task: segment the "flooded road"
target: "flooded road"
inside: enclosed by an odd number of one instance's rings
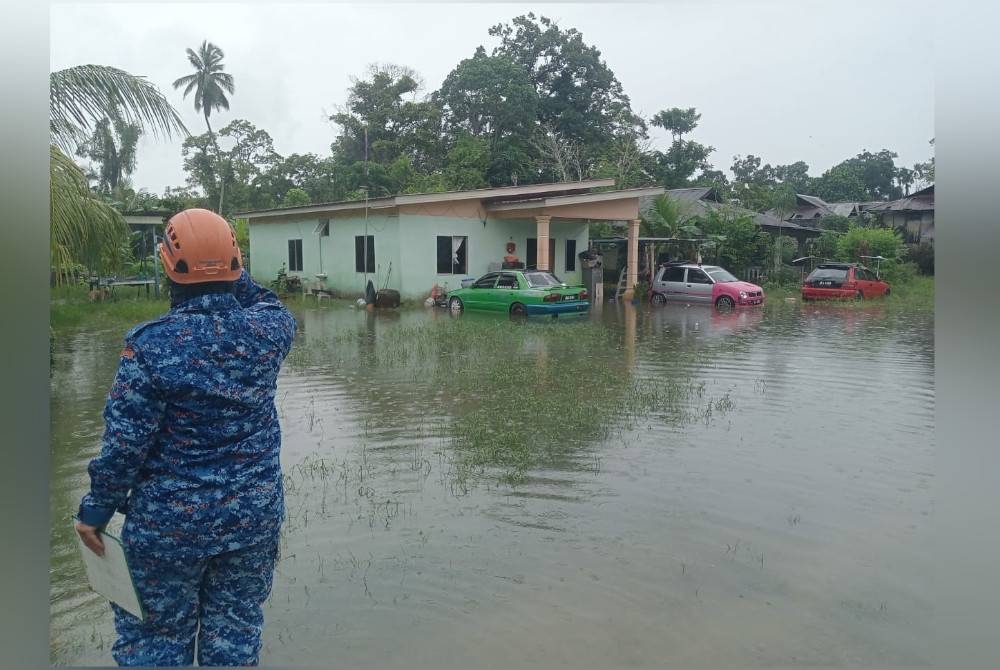
[[[606,306],[589,316],[517,324],[493,315],[417,309],[373,315],[336,304],[299,310],[299,336],[278,384],[288,514],[272,596],[267,606],[262,664],[284,666],[485,668],[638,666],[929,665],[932,627],[930,536],[934,501],[934,367],[933,314],[897,314],[879,305],[787,305],[721,315],[707,308]],[[106,604],[86,589],[68,520],[87,484],[86,463],[99,449],[104,398],[117,365],[121,332],[85,332],[64,339],[56,351],[52,381],[52,664],[77,666],[109,664],[113,629]]]

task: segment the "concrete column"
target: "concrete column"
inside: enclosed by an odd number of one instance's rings
[[[535,217],[536,221],[537,255],[537,269],[542,270],[552,270],[548,267],[549,263],[549,226],[551,217],[547,215],[540,215]]]
[[[637,219],[629,221],[627,241],[627,287],[623,297],[626,301],[631,301],[634,296],[634,290],[635,286],[638,282],[638,243],[640,219]]]

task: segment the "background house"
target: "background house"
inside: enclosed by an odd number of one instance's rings
[[[827,202],[817,196],[802,194],[796,194],[796,206],[784,216],[784,221],[796,223],[806,227],[816,228],[819,221],[824,217],[834,215],[841,216],[851,219],[861,219],[870,208],[879,203],[875,202]],[[775,217],[777,213],[772,209],[767,212],[768,216]]]
[[[877,204],[869,208],[870,213],[881,218],[883,225],[902,232],[904,236],[904,241],[910,244],[918,244],[924,242],[934,243],[934,211],[935,207],[934,184],[897,200]]]
[[[627,222],[637,239],[640,198],[663,193],[662,187],[604,191],[615,184],[608,179],[421,194],[408,194],[362,201],[351,201],[246,212],[240,215],[248,220],[253,274],[259,281],[270,282],[284,266],[289,274],[299,276],[305,284],[334,290],[345,295],[361,295],[369,278],[378,287],[398,290],[403,299],[423,299],[435,284],[455,289],[465,277],[476,277],[501,266],[509,243],[516,245],[513,253],[525,266],[549,269],[566,282],[580,282],[582,275],[578,254],[589,247],[589,223],[597,221]]]

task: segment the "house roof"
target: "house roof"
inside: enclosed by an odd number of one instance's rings
[[[515,200],[502,200],[489,203],[486,207],[487,211],[511,211],[521,209],[530,209],[542,207],[554,207],[562,205],[581,204],[631,198],[640,198],[654,196],[664,193],[664,189],[660,187],[644,187],[592,193],[557,195],[549,197]]]
[[[867,211],[877,212],[894,211],[934,211],[935,207],[934,190],[934,185],[925,188],[897,200],[887,202],[879,203],[869,207]]]
[[[821,197],[802,194],[796,194],[797,199],[804,201],[808,205],[821,209],[829,209],[829,205]]]
[[[592,179],[576,182],[564,182],[441,192],[435,193],[408,194],[365,200],[356,200],[314,204],[291,207],[282,207],[242,212],[235,215],[250,219],[260,219],[353,210],[394,208],[405,205],[476,200],[492,203],[500,201],[523,201],[548,196],[564,196],[585,194],[598,195],[589,193],[595,188],[614,187],[614,179]]]
[[[833,214],[846,217],[855,212],[858,207],[858,203],[852,202],[840,202],[836,203],[828,203],[829,208],[831,209]]]

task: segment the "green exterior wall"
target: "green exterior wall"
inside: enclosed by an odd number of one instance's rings
[[[252,274],[257,281],[269,282],[275,279],[282,265],[289,266],[288,240],[302,239],[303,270],[288,273],[300,277],[305,285],[318,281],[316,275],[322,271],[327,275],[324,284],[342,295],[362,295],[365,287],[365,274],[356,270],[355,237],[365,235],[366,223],[364,218],[329,218],[329,236],[320,237],[314,232],[319,222],[319,217],[285,222],[250,223],[250,265]],[[378,288],[383,288],[388,274],[388,288],[400,289],[401,282],[400,271],[398,220],[395,216],[369,216],[367,220],[367,234],[374,237],[376,274],[368,274],[368,279],[377,280]]]
[[[390,262],[392,267],[387,288],[399,290],[403,300],[423,300],[435,284],[457,289],[464,277],[477,277],[487,272],[491,262],[499,263],[506,254],[506,244],[512,240],[517,246],[515,253],[523,262],[527,257],[527,239],[536,237],[535,219],[488,219],[485,225],[479,219],[408,214],[368,216],[368,234],[374,236],[378,288],[384,288]],[[258,281],[271,282],[282,266],[288,264],[288,241],[295,238],[303,241],[303,271],[288,273],[300,276],[305,284],[314,283],[322,261],[322,271],[328,275],[324,284],[343,296],[361,296],[364,290],[364,275],[355,271],[355,237],[364,234],[365,222],[364,217],[330,218],[330,236],[320,237],[314,233],[320,217],[289,221],[250,223],[250,265],[252,274]],[[578,283],[583,279],[578,258],[574,272],[566,271],[566,239],[576,239],[576,254],[586,249],[589,240],[587,223],[553,219],[550,224],[550,237],[556,240],[554,273],[567,283]],[[437,273],[437,236],[467,236],[468,273],[454,275]]]

